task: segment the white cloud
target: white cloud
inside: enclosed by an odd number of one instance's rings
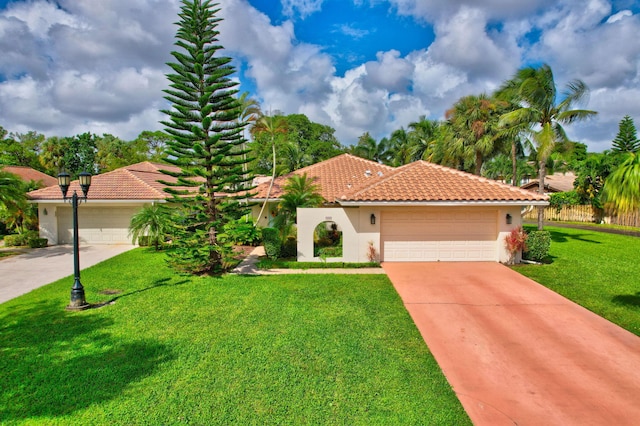
[[[298,20],[322,10],[323,0],[281,1],[290,19],[274,24],[245,0],[221,0],[220,42],[251,82],[264,109],[306,114],[310,119],[333,127],[343,144],[355,143],[361,134],[368,131],[378,139],[424,115],[439,120],[460,96],[491,91],[526,63],[550,63],[560,88],[572,78],[583,78],[593,90],[588,108],[601,112],[595,120],[566,127],[571,138],[588,142],[593,149],[607,149],[623,115],[628,114],[640,121],[640,71],[640,44],[633,42],[640,33],[640,17],[629,10],[614,11],[609,0],[536,0],[520,2],[509,0],[384,0],[392,12],[432,24],[436,40],[430,45],[404,55],[393,49],[378,52],[375,58],[365,58],[342,76],[337,76],[333,59],[323,47],[298,39],[295,31],[306,22]],[[37,130],[49,136],[65,136],[89,131],[133,138],[141,131],[161,128],[159,109],[167,107],[161,90],[167,87],[165,62],[171,61],[179,0],[104,0],[99,2],[34,0],[11,3],[0,15],[0,124],[12,131]],[[371,27],[360,29],[352,17],[347,17],[353,24],[329,27],[324,31],[341,31],[355,40],[381,28]],[[382,4],[382,0],[351,0],[357,4]]]
[[[322,4],[324,0],[281,0],[282,5],[283,9],[283,14],[286,16],[293,17],[297,13],[303,18],[304,18],[320,10],[321,10]]]

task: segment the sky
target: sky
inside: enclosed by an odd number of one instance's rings
[[[342,145],[353,145],[365,131],[379,139],[423,116],[440,120],[460,97],[492,92],[522,67],[550,64],[560,93],[572,79],[581,79],[591,88],[588,103],[577,107],[599,111],[590,121],[565,126],[570,139],[587,144],[592,153],[609,149],[623,115],[630,115],[640,129],[640,0],[218,0],[221,53],[234,59],[238,89],[256,99],[264,112],[303,113],[313,121],[331,126]],[[168,87],[167,78],[180,6],[179,0],[0,0],[0,126],[11,132],[23,133],[34,130],[47,136],[68,136],[82,133],[111,134],[130,141],[144,130],[161,130],[162,110],[169,107],[162,91]]]

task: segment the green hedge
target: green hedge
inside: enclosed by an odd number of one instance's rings
[[[523,254],[523,258],[535,261],[542,261],[548,257],[551,241],[551,237],[549,231],[530,231],[526,241],[527,251]]]
[[[263,243],[265,250],[267,256],[272,259],[276,259],[280,257],[282,244],[280,238],[278,230],[274,228],[263,228],[262,233]]]
[[[47,247],[49,241],[45,238],[33,238],[28,240],[28,246],[31,248],[40,248]]]
[[[39,238],[38,231],[30,231],[20,234],[8,235],[4,237],[5,246],[9,247],[28,246],[32,248],[46,247],[48,242],[47,238]]]

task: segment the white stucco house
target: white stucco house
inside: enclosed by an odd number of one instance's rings
[[[505,236],[514,228],[522,225],[521,210],[528,206],[548,205],[548,196],[423,161],[419,161],[397,168],[389,167],[348,154],[344,154],[275,179],[270,198],[271,206],[260,219],[262,225],[266,226],[287,178],[294,174],[305,174],[319,184],[326,203],[323,208],[298,208],[298,261],[320,261],[320,257],[314,255],[314,231],[320,223],[335,223],[342,233],[343,257],[326,259],[327,261],[368,262],[372,245],[378,261],[488,261],[505,262],[510,258],[504,243]],[[258,186],[257,202],[265,200],[269,182]]]
[[[103,174],[93,176],[86,203],[82,202],[79,208],[79,238],[83,243],[98,244],[131,244],[128,230],[131,217],[145,205],[156,203],[164,203],[169,197],[158,180],[172,181],[171,177],[160,172],[160,170],[179,171],[176,167],[148,162],[143,162],[123,167]],[[72,211],[70,203],[64,201],[58,184],[30,192],[28,197],[38,205],[40,233],[40,237],[47,238],[50,245],[73,243]],[[81,196],[82,192],[77,181],[73,181],[68,192],[69,198],[75,190]]]

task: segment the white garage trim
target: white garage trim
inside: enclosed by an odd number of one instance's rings
[[[498,223],[498,210],[490,208],[450,208],[443,209],[439,208],[391,209],[382,209],[381,238],[382,257],[384,261],[498,261],[497,241],[499,236]]]
[[[128,229],[131,218],[141,207],[93,207],[86,205],[81,205],[78,210],[78,216],[79,238],[81,242],[93,244],[104,244],[131,243],[131,239],[128,235]],[[56,210],[58,225],[58,244],[73,244],[72,211],[71,207],[65,206],[59,206]]]

